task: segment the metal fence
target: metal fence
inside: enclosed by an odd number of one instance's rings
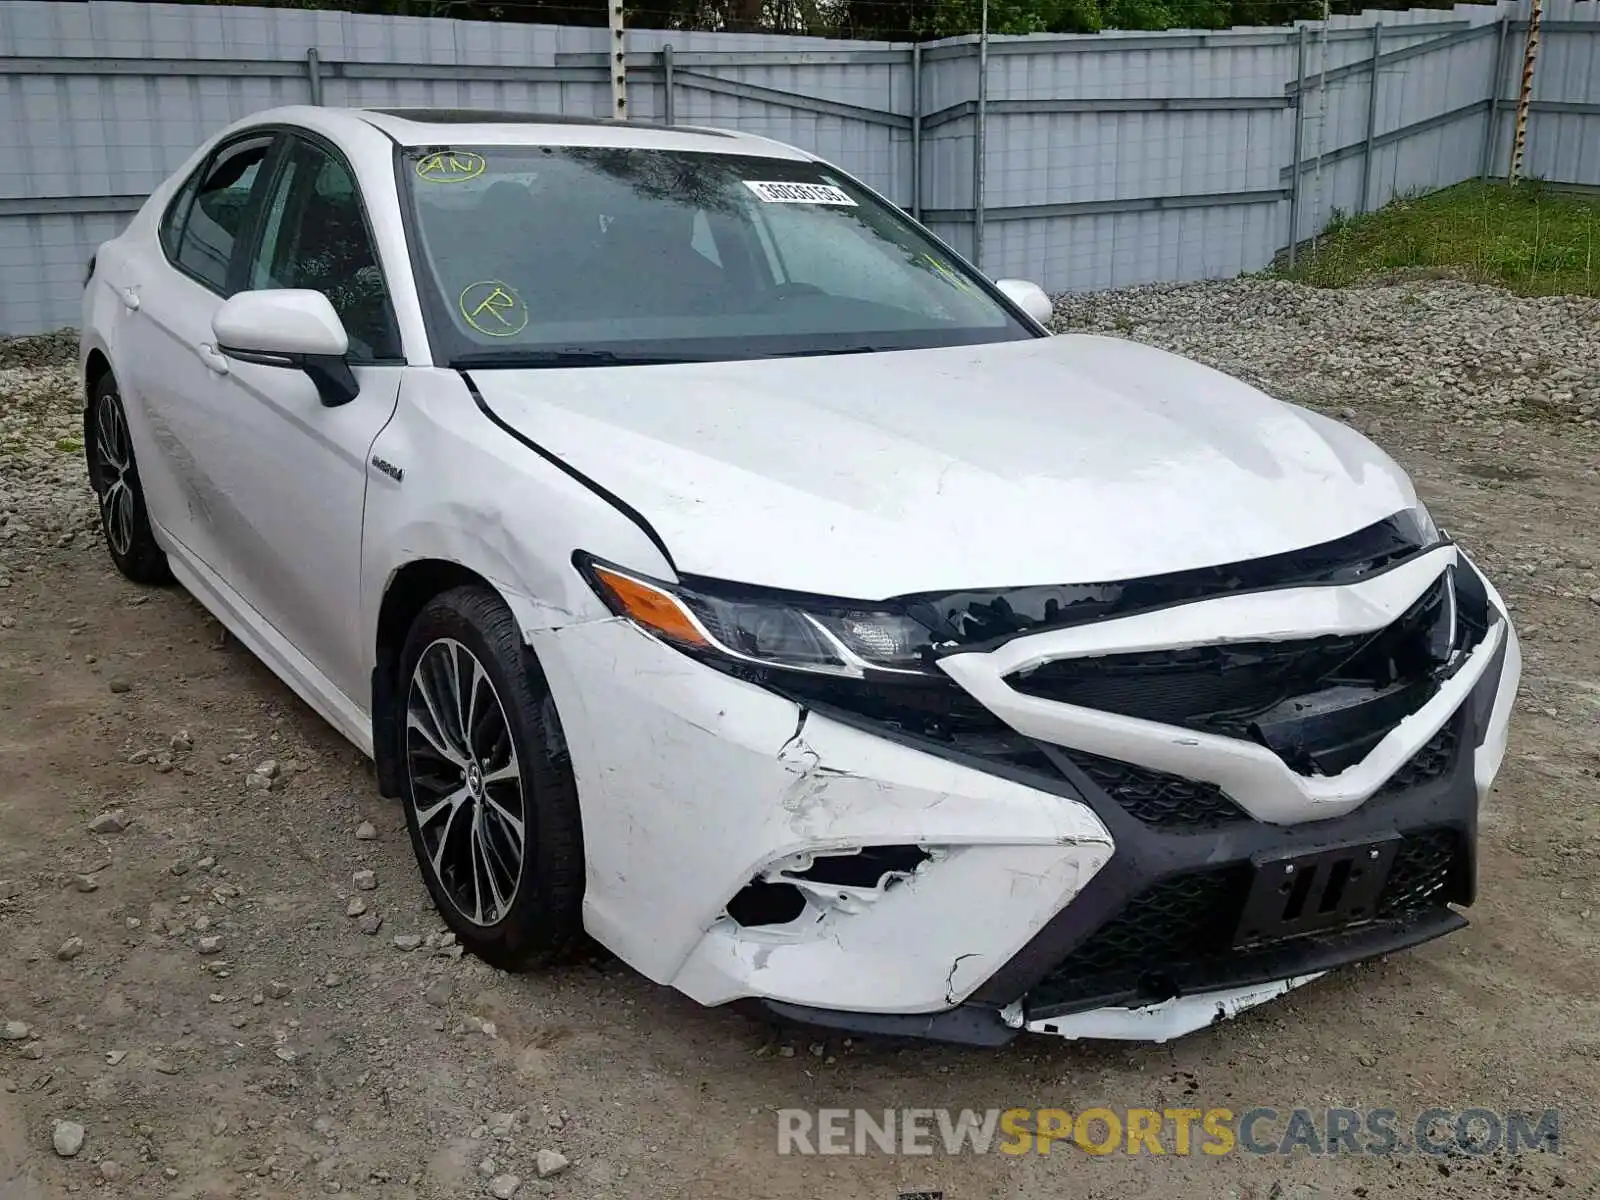
[[[777,36],[637,30],[627,33],[627,110],[632,119],[736,127],[797,144],[833,160],[917,215],[991,274],[1030,277],[1054,291],[1226,276],[1259,268],[1342,212],[1370,210],[1396,195],[1506,170],[1528,0],[1363,15],[1291,28],[990,39],[983,72],[975,37],[912,46]],[[612,110],[607,30],[367,16],[335,12],[129,3],[0,0],[0,332],[30,332],[75,324],[85,261],[198,142],[229,121],[276,104],[451,105],[604,115]],[[1553,181],[1600,186],[1600,0],[1547,0],[1524,171]]]

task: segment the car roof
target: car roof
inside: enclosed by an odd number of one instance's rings
[[[486,109],[397,107],[343,110],[381,131],[402,146],[467,145],[555,145],[680,150],[804,160],[812,156],[791,146],[751,134],[720,129],[553,114]]]

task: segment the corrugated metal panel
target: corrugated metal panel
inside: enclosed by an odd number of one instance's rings
[[[1524,18],[1528,0],[1340,17],[1307,33],[1307,88],[1300,111],[1281,103],[1294,89],[1296,33],[1288,29],[995,39],[988,78],[985,265],[991,273],[1031,276],[1054,290],[1214,276],[1261,268],[1287,240],[1290,204],[1274,194],[1290,187],[1294,122],[1303,122],[1298,232],[1308,238],[1334,215],[1477,175],[1490,122],[1496,124],[1494,170],[1503,172],[1510,145],[1510,112],[1488,113],[1499,17]],[[598,65],[609,44],[603,29],[380,17],[325,11],[43,0],[0,5],[0,265],[8,284],[0,298],[0,331],[35,330],[75,322],[83,261],[125,219],[113,212],[69,211],[77,201],[143,196],[221,124],[262,108],[310,100],[305,52],[314,47],[327,65],[321,84],[325,104],[456,105],[597,114],[610,110],[607,83],[542,79],[535,70],[570,54]],[[677,120],[749,130],[818,151],[904,206],[912,203],[910,48],[888,43],[642,29],[629,35],[632,53],[728,54],[730,58],[683,68],[673,99]],[[1593,32],[1562,25],[1545,33],[1525,168],[1547,179],[1600,184],[1600,114],[1569,107],[1600,104],[1600,0],[1547,0],[1546,21],[1593,23]],[[938,231],[965,254],[973,247],[972,222],[943,219],[972,209],[976,39],[962,38],[925,46],[920,109],[933,120],[923,132],[920,200]],[[181,72],[49,73],[34,61],[97,57],[179,61]],[[1383,53],[1430,46],[1378,71],[1371,171],[1364,168],[1373,24],[1381,22]],[[631,111],[642,120],[665,114],[665,89],[657,66],[630,79]],[[526,79],[416,78],[411,66],[530,69]],[[1516,96],[1522,35],[1509,36],[1495,95]],[[393,77],[343,78],[338,64],[393,65]],[[815,53],[818,61],[750,61],[756,53]],[[1038,207],[1089,203],[1095,209],[1040,216]],[[1153,201],[1202,196],[1200,207],[1157,207]],[[1030,101],[1055,102],[1067,112],[1018,110]]]
[[[1529,120],[1524,168],[1527,174],[1549,180],[1593,186],[1600,185],[1600,4],[1592,0],[1548,0],[1547,22],[1585,22],[1593,28],[1575,31],[1570,27],[1549,29],[1543,36],[1539,66],[1534,89],[1534,107]],[[1558,105],[1589,105],[1595,112],[1540,111],[1540,101]],[[1509,118],[1503,144],[1509,146]]]

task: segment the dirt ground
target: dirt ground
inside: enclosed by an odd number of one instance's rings
[[[1515,607],[1526,643],[1526,678],[1505,771],[1485,813],[1479,900],[1467,931],[1383,962],[1344,971],[1231,1022],[1161,1047],[1024,1038],[999,1052],[813,1035],[700,1008],[603,957],[547,975],[507,977],[443,945],[395,805],[378,798],[367,765],[180,589],[143,591],[116,575],[90,524],[88,491],[71,489],[69,528],[0,536],[0,740],[0,1020],[30,1027],[0,1046],[0,1200],[58,1197],[468,1197],[489,1194],[491,1176],[517,1175],[522,1196],[720,1200],[893,1199],[903,1192],[942,1191],[947,1200],[1011,1197],[1596,1197],[1600,1186],[1600,432],[1591,425],[1461,425],[1437,410],[1417,419],[1352,393],[1348,416],[1411,468],[1435,515],[1479,557]],[[1063,1142],[1048,1156],[779,1157],[776,1108],[1274,1107],[1396,1108],[1402,1128],[1424,1108],[1560,1110],[1560,1155],[1090,1156]],[[51,1148],[57,1120],[86,1128],[82,1150],[67,1159]],[[268,758],[279,768],[271,790],[246,785],[247,775]],[[558,1151],[571,1165],[541,1180],[538,1151]],[[127,828],[95,834],[90,822],[116,809]]]

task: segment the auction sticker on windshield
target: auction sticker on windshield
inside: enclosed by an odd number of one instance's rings
[[[796,182],[754,181],[744,180],[745,186],[761,200],[770,203],[802,203],[847,206],[856,207],[856,202],[840,188],[825,184]]]

